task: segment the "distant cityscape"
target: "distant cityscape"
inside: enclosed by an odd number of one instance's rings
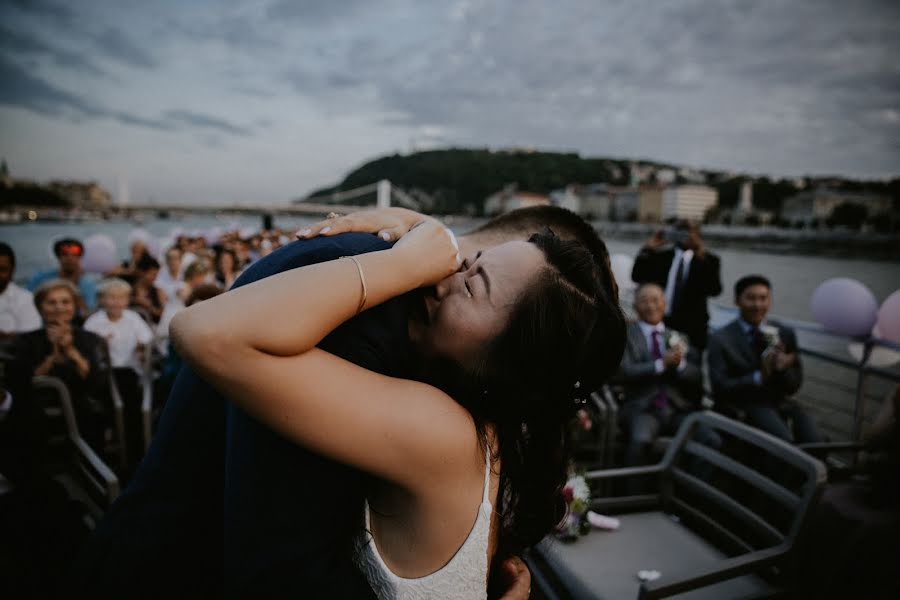
[[[512,179],[490,193],[483,192],[502,175],[484,176],[485,168],[469,166],[466,194],[455,192],[452,181],[439,181],[429,188],[426,174],[419,174],[418,179],[406,168],[403,177],[391,177],[392,166],[397,160],[414,165],[430,152],[420,152],[407,156],[376,159],[347,176],[342,184],[293,201],[294,207],[305,203],[342,204],[345,197],[353,197],[352,204],[373,204],[375,184],[389,178],[403,205],[434,213],[491,216],[526,206],[549,204],[565,207],[592,221],[652,224],[684,219],[710,224],[751,226],[776,226],[782,228],[824,230],[837,228],[885,233],[900,232],[900,178],[887,182],[862,182],[839,177],[782,179],[774,182],[767,178],[670,166],[644,161],[572,158],[573,155],[539,153],[555,160],[586,162],[604,181],[584,183],[573,181],[551,188],[546,177],[523,177],[525,182]],[[88,214],[109,217],[140,208],[128,202],[127,189],[118,189],[115,196],[95,182],[55,181],[43,183],[11,177],[5,161],[0,164],[0,222],[41,219],[50,213],[54,216]],[[500,153],[500,160],[532,160],[534,152],[512,151]],[[370,198],[346,193],[350,187],[374,189]],[[451,150],[447,156],[454,160],[467,151],[478,157],[482,151]],[[754,196],[759,191],[766,193],[763,203],[756,203]],[[183,210],[205,210],[203,206],[183,206]],[[481,188],[471,188],[472,179],[480,181]]]

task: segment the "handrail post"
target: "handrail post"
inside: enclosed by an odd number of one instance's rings
[[[873,339],[870,336],[864,343],[863,348],[863,352],[858,368],[858,373],[852,437],[852,441],[860,442],[862,438],[862,428],[865,415],[866,400],[865,393],[866,366],[872,352],[874,345]],[[853,464],[856,468],[859,458],[859,452],[853,453]]]

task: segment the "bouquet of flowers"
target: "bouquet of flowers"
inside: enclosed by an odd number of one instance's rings
[[[687,353],[688,347],[687,339],[676,331],[667,330],[665,334],[665,346],[667,350],[678,349],[683,355]]]
[[[761,325],[759,330],[769,348],[777,346],[781,343],[778,328],[771,325]]]
[[[590,529],[590,524],[585,518],[587,511],[590,494],[590,490],[583,476],[574,474],[566,483],[562,491],[567,507],[567,515],[557,527],[557,536],[561,539],[569,541],[576,539],[581,535],[585,535]]]

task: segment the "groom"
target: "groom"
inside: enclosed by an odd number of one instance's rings
[[[120,595],[127,588],[130,596],[147,597],[239,597],[370,598],[374,596],[360,573],[351,565],[349,542],[357,528],[365,481],[359,472],[317,456],[285,440],[232,405],[188,369],[181,370],[163,414],[153,444],[130,485],[112,507],[82,555],[73,574],[75,586],[102,596]],[[400,297],[359,315],[328,336],[319,346],[369,369],[393,376],[407,376],[411,359],[407,337],[408,297]],[[548,225],[563,238],[579,238],[595,255],[610,285],[614,287],[605,246],[590,226],[572,213],[553,207],[538,207],[504,215],[459,240],[464,254],[527,235]],[[244,285],[279,272],[343,256],[385,249],[390,245],[369,234],[347,234],[292,243],[248,268],[235,285]],[[504,565],[509,580],[504,598],[526,598],[530,577],[520,562]],[[260,315],[264,318],[299,318],[303,315]]]

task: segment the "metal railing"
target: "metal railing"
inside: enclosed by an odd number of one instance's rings
[[[869,378],[873,376],[896,383],[900,383],[900,371],[886,368],[870,364],[875,349],[882,348],[900,353],[900,344],[889,340],[872,336],[852,337],[830,331],[816,323],[772,315],[772,319],[780,323],[791,327],[798,332],[824,336],[844,342],[861,344],[861,358],[857,360],[805,345],[798,340],[798,351],[801,355],[813,357],[831,364],[840,366],[855,372],[855,386],[852,392],[854,396],[853,423],[850,437],[853,443],[862,442],[862,432],[866,414],[867,402],[866,389]],[[711,302],[711,308],[722,313],[726,313],[736,316],[738,311],[735,307]]]

